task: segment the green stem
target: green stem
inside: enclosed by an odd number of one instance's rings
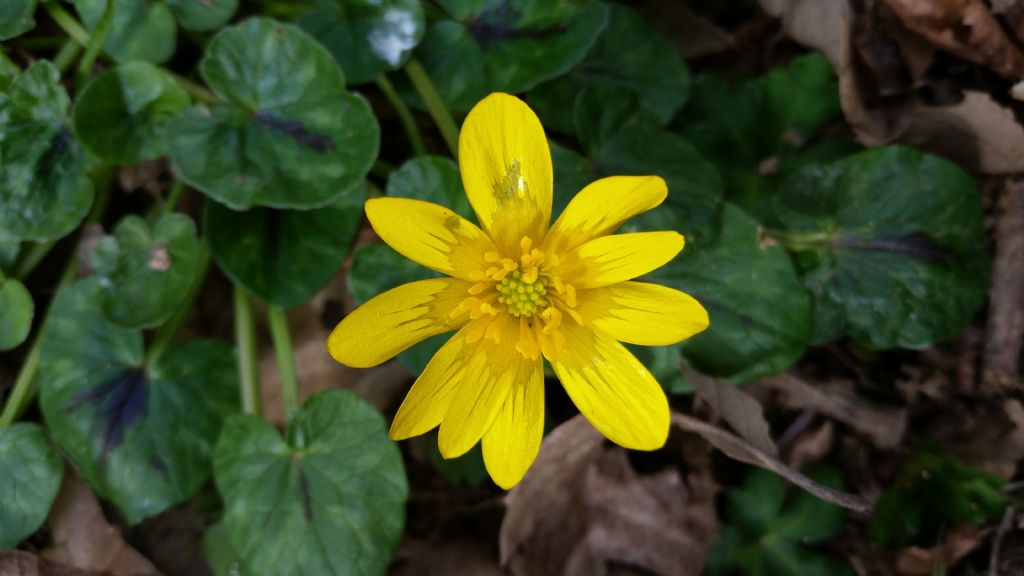
[[[435,123],[440,131],[453,157],[457,159],[458,155],[458,128],[453,118],[444,104],[433,83],[420,63],[414,58],[408,61],[404,68],[407,75],[426,106]]]
[[[49,242],[33,243],[20,255],[16,264],[12,272],[12,276],[17,279],[22,280],[26,278],[41,262],[54,246],[57,241],[47,241]]]
[[[205,281],[210,265],[210,251],[206,242],[201,240],[197,256],[197,272],[189,291],[185,298],[179,305],[172,316],[160,327],[150,343],[143,360],[143,366],[150,367],[160,358],[172,342],[191,311],[193,304]]]
[[[275,305],[268,304],[267,308],[268,320],[280,375],[282,402],[285,419],[287,421],[298,407],[298,386],[296,369],[294,359],[294,353],[288,328],[286,315],[282,308]]]
[[[163,214],[168,214],[174,211],[179,201],[183,194],[185,187],[184,183],[180,180],[176,180],[169,192],[163,206]]]
[[[114,4],[115,0],[106,0],[106,4],[102,15],[92,34],[78,67],[76,75],[76,84],[80,87],[86,82],[91,74],[93,66],[102,49],[104,43],[106,39],[112,17]]]
[[[207,103],[218,103],[220,100],[213,92],[202,86],[180,75],[173,72],[168,72],[180,86],[195,99]]]
[[[411,112],[404,102],[399,96],[391,83],[383,73],[375,81],[378,86],[398,115],[400,121],[405,131],[416,156],[422,156],[426,154],[426,150],[421,135]]]
[[[234,290],[235,333],[238,350],[239,370],[242,406],[245,414],[262,415],[260,379],[259,379],[257,343],[251,298],[246,290],[236,284]]]
[[[49,14],[54,21],[68,36],[83,47],[88,45],[90,41],[90,34],[77,20],[55,1],[48,1],[43,3],[43,7]]]
[[[781,244],[787,249],[791,251],[802,251],[819,249],[830,244],[834,238],[834,234],[830,232],[791,232],[783,230],[771,229],[763,229],[761,232],[762,236],[770,238]]]
[[[65,72],[74,62],[82,50],[81,46],[73,40],[67,39],[61,47],[59,51],[54,58],[53,63],[61,73]]]

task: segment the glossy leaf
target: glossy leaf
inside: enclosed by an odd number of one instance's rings
[[[606,24],[609,10],[604,3],[592,0],[571,3],[542,0],[445,0],[438,3],[446,16],[431,23],[418,52],[424,67],[448,106],[456,110],[466,111],[489,92],[498,91],[517,93],[531,89],[539,83],[563,74],[582,60]]]
[[[359,183],[341,200],[327,207],[306,211],[280,210],[257,208],[244,212],[237,212],[213,202],[207,202],[204,227],[214,259],[225,274],[263,300],[284,307],[291,307],[305,302],[328,283],[341,268],[362,217],[362,205],[365,194],[365,184]]]
[[[92,182],[85,176],[86,162],[83,151],[66,122],[69,100],[67,93],[61,84],[59,71],[48,61],[38,61],[16,78],[5,93],[0,93],[0,181],[0,228],[9,239],[43,242],[60,238],[75,228],[88,211],[92,203],[93,193]]]
[[[21,69],[4,53],[0,51],[0,91],[6,91],[11,83],[17,75],[21,73]]]
[[[128,216],[118,224],[114,236],[108,236],[97,243],[93,253],[93,266],[101,283],[100,304],[108,320],[125,328],[150,328],[161,324],[172,315],[185,297],[196,275],[199,244],[194,223],[187,215],[174,213],[163,216],[151,229],[140,217]]]
[[[117,164],[132,164],[157,157],[166,153],[166,145],[160,132],[167,119],[190,104],[190,97],[166,72],[146,62],[130,62],[107,71],[91,80],[82,90],[75,101],[73,116],[75,133],[83,144],[92,152],[104,160]]]
[[[570,134],[576,132],[571,114],[577,94],[586,87],[595,85],[627,88],[638,96],[641,105],[653,115],[661,125],[667,124],[686,101],[689,93],[689,72],[680,52],[673,42],[659,32],[644,18],[631,9],[620,5],[612,4],[608,25],[584,60],[573,69],[571,73],[536,87],[528,96],[530,104],[542,119],[546,129]]]
[[[320,41],[337,60],[344,71],[349,84],[362,84],[372,81],[382,73],[400,68],[408,59],[412,51],[421,41],[426,30],[422,6],[420,0],[390,0],[378,1],[356,0],[322,0],[316,10],[303,18],[299,23],[303,28]]]
[[[185,29],[199,31],[207,31],[219,29],[230,20],[237,10],[238,6],[238,0],[165,0],[179,24]]]
[[[139,60],[156,63],[162,63],[170,59],[176,48],[177,27],[172,12],[165,3],[151,0],[110,0],[114,5],[106,40],[103,47],[106,52],[120,62]],[[108,0],[74,0],[75,6],[82,20],[91,31],[97,26],[102,17]]]
[[[52,445],[43,428],[35,424],[19,423],[0,429],[0,494],[5,495],[0,500],[0,550],[12,549],[42,525],[59,490],[64,470],[64,463]]]
[[[458,167],[448,158],[437,156],[425,156],[411,159],[389,175],[386,191],[387,196],[408,198],[426,201],[448,207],[465,218],[475,221],[475,217],[464,190]]]
[[[0,233],[0,272],[6,271],[11,272],[17,258],[20,248],[20,243],[12,238],[7,237],[2,233]]]
[[[988,257],[985,250],[981,202],[970,176],[950,162],[906,148],[892,147],[867,151],[831,164],[803,169],[785,182],[773,205],[773,213],[780,230],[768,233],[793,251],[804,284],[814,298],[814,343],[828,342],[845,334],[872,348],[924,348],[958,333],[984,301],[989,276]]]
[[[215,452],[216,482],[227,508],[223,521],[231,546],[238,552],[243,573],[255,576],[274,576],[283,574],[368,575],[384,573],[402,533],[408,489],[399,449],[388,439],[384,421],[376,410],[348,391],[332,390],[312,396],[289,423],[285,440],[271,424],[251,415],[236,416],[228,421]]]
[[[6,278],[0,270],[0,351],[10,350],[20,345],[27,337],[31,328],[34,312],[34,303],[30,293],[20,281],[12,278]]]
[[[35,22],[33,17],[36,7],[36,0],[6,0],[0,4],[0,40],[7,40],[19,36],[35,27]]]
[[[709,312],[710,327],[682,344],[683,353],[695,368],[707,374],[741,383],[781,371],[792,365],[803,355],[811,330],[811,301],[799,280],[789,257],[781,247],[760,242],[756,223],[740,209],[727,203],[723,212],[722,232],[714,243],[684,250],[682,256],[652,275],[653,280],[687,292],[699,300]]]
[[[219,32],[209,44],[200,68],[208,86],[226,103],[192,107],[167,124],[171,160],[182,179],[212,198],[238,211],[257,206],[307,209],[331,204],[362,180],[376,158],[379,142],[379,127],[366,100],[345,90],[343,73],[325,49],[299,28],[262,18],[254,18]]]
[[[232,347],[215,340],[193,341],[170,348],[154,365],[144,366],[142,332],[123,329],[109,323],[95,304],[100,297],[100,280],[91,278],[78,283],[59,297],[43,335],[41,356],[40,401],[49,429],[95,492],[115,504],[131,525],[189,498],[211,476],[211,452],[225,416],[236,409],[238,398],[237,365]]]

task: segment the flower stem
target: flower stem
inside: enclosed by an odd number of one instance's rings
[[[46,241],[48,242],[33,243],[20,255],[16,264],[11,274],[14,278],[21,280],[25,279],[41,262],[51,250],[57,241]]]
[[[395,110],[405,131],[416,156],[422,156],[426,154],[426,150],[421,135],[411,112],[404,102],[399,96],[391,83],[383,73],[375,81],[381,91]]]
[[[298,407],[298,386],[296,369],[294,359],[294,353],[288,328],[286,315],[282,308],[268,304],[267,310],[269,326],[277,360],[280,377],[283,410],[286,422]]]
[[[458,159],[458,129],[455,122],[436,89],[433,83],[420,63],[414,58],[408,61],[404,68],[407,75],[426,106],[435,123],[440,131],[453,157]]]
[[[247,414],[262,415],[261,399],[261,391],[258,368],[257,345],[251,298],[245,289],[236,284],[234,288],[235,334],[238,349],[239,371],[241,390],[241,396],[243,411]]]
[[[197,256],[197,272],[189,291],[172,316],[160,327],[147,348],[142,365],[149,368],[160,358],[174,339],[181,326],[185,321],[191,311],[192,306],[204,283],[210,266],[210,251],[207,243],[203,239],[199,245]]]
[[[55,1],[51,0],[43,3],[44,8],[55,22],[69,37],[82,46],[87,46],[90,42],[90,34],[77,20]]]
[[[67,39],[53,59],[54,66],[62,73],[66,71],[71,66],[82,51],[81,46],[72,39]]]
[[[180,75],[170,71],[167,71],[176,82],[188,93],[195,99],[207,103],[217,103],[221,101],[212,91]]]
[[[79,64],[76,75],[76,84],[80,87],[87,81],[92,71],[93,66],[102,49],[104,43],[112,20],[113,8],[115,0],[107,0],[103,13],[90,38]]]

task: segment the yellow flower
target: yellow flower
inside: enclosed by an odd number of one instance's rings
[[[419,435],[439,426],[439,449],[446,459],[461,456],[481,440],[486,469],[497,484],[507,489],[518,483],[537,456],[543,432],[545,357],[574,403],[591,423],[609,439],[626,448],[651,451],[664,445],[670,425],[667,398],[653,375],[621,344],[670,345],[704,330],[708,324],[707,312],[694,298],[670,288],[632,280],[666,264],[684,247],[684,238],[674,231],[611,234],[627,219],[658,206],[668,194],[664,180],[655,176],[619,176],[600,179],[578,193],[555,223],[549,227],[552,205],[552,162],[542,124],[526,104],[511,95],[494,93],[478,103],[466,118],[459,140],[460,168],[464,187],[482,227],[476,226],[445,207],[412,199],[382,198],[368,200],[364,209],[379,236],[401,254],[448,277],[407,283],[375,297],[343,319],[328,338],[328,351],[340,363],[355,367],[375,367],[428,336],[458,330],[435,355],[409,391],[394,420],[389,434],[396,440]]]

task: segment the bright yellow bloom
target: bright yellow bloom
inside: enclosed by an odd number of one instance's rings
[[[663,286],[631,281],[669,262],[684,247],[684,237],[672,231],[612,234],[625,220],[660,205],[668,193],[663,179],[655,176],[616,176],[595,181],[576,195],[556,222],[549,227],[552,207],[552,167],[549,147],[541,123],[527,105],[511,95],[496,93],[477,103],[464,122],[459,141],[460,167],[464,187],[482,227],[478,227],[445,207],[412,199],[380,198],[367,201],[365,208],[371,224],[382,239],[401,254],[448,277],[408,283],[377,296],[347,316],[330,335],[327,349],[337,361],[353,367],[374,367],[429,336],[458,330],[432,359],[408,393],[389,432],[395,441],[422,434],[440,425],[439,448],[445,458],[459,457],[482,440],[484,462],[494,482],[506,489],[517,484],[537,456],[543,432],[544,396],[543,358],[547,359],[574,403],[599,432],[623,447],[644,451],[662,447],[669,431],[669,408],[665,394],[653,376],[619,341],[650,346],[673,344],[707,328],[709,318],[703,307],[689,295]]]

